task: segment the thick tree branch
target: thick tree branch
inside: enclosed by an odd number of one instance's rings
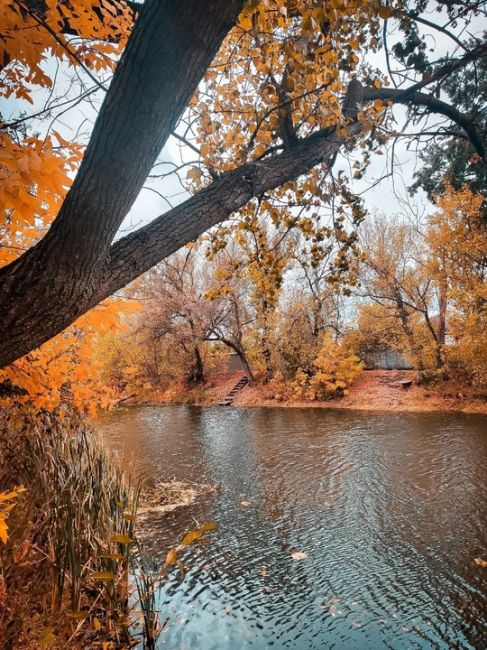
[[[462,128],[465,132],[476,151],[483,161],[487,164],[487,147],[475,124],[469,117],[454,107],[432,95],[423,92],[415,91],[411,92],[404,90],[385,88],[378,89],[370,87],[364,87],[363,94],[364,101],[369,101],[377,99],[413,106],[421,106],[427,108],[430,113],[440,114],[448,118]]]
[[[221,178],[180,205],[156,219],[148,225],[118,241],[112,247],[106,277],[96,297],[97,302],[110,295],[187,243],[194,240],[209,228],[227,219],[232,213],[245,205],[249,200],[300,176],[321,162],[330,164],[345,139],[332,130],[328,129],[297,141],[292,151],[286,151],[269,159],[246,164],[233,171],[225,173]],[[360,130],[360,125],[356,124],[350,127],[352,134]]]
[[[468,116],[446,102],[442,101],[434,95],[420,91],[435,81],[440,81],[471,63],[487,56],[487,41],[483,41],[475,48],[468,52],[462,57],[448,61],[425,76],[423,80],[407,88],[384,88],[364,87],[363,92],[363,100],[368,101],[377,99],[386,100],[411,106],[421,106],[427,108],[429,112],[443,115],[455,123],[463,129],[483,162],[487,164],[487,147],[473,120]]]
[[[178,3],[167,0],[146,0],[121,59],[95,124],[92,136],[78,173],[57,217],[46,236],[34,247],[9,265],[0,269],[0,367],[25,354],[63,329],[86,309],[80,305],[91,303],[108,262],[110,246],[119,227],[141,189],[157,157],[227,33],[235,23],[244,0],[214,0],[208,3],[195,0]]]

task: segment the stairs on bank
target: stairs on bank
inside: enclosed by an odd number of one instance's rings
[[[229,392],[219,403],[220,406],[229,406],[232,404],[235,397],[248,383],[248,376],[243,376],[233,388]]]

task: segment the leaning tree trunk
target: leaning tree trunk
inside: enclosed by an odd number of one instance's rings
[[[410,325],[408,313],[399,290],[394,291],[394,297],[401,325],[409,345],[411,354],[414,360],[414,361],[418,375],[418,383],[423,383],[425,380],[425,371],[424,364],[422,359],[421,352],[418,348],[415,341],[413,332]]]
[[[244,350],[242,346],[235,343],[226,339],[225,338],[222,342],[231,348],[238,356],[241,361],[244,368],[245,373],[249,381],[249,384],[253,385],[255,382],[255,376],[254,376]]]

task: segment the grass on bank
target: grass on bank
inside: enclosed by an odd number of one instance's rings
[[[49,647],[87,647],[119,648],[133,645],[129,591],[129,577],[136,510],[139,493],[139,486],[131,485],[118,463],[109,455],[83,420],[70,411],[32,413],[23,407],[0,410],[0,492],[22,484],[25,489],[8,515],[9,539],[0,545],[0,647],[7,649]],[[150,619],[145,625],[147,634],[155,636],[155,615],[145,606]],[[137,586],[144,598],[144,584]]]

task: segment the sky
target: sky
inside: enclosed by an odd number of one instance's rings
[[[353,182],[353,190],[362,194],[369,212],[381,212],[392,215],[411,209],[421,213],[432,209],[422,191],[411,198],[406,188],[412,183],[414,171],[419,164],[415,150],[408,151],[407,140],[399,140],[394,149],[394,176],[386,176],[391,164],[391,147],[385,147],[383,156],[374,156],[364,180]],[[174,175],[164,181],[155,182],[148,180],[121,227],[120,236],[147,223],[157,216],[167,211],[169,204],[175,205],[189,197]],[[41,133],[45,133],[47,127],[53,125],[64,137],[71,138],[80,130],[87,138],[91,130],[103,93],[99,91],[91,97],[92,103],[82,103],[63,114],[53,122],[37,121],[37,127]],[[194,159],[194,154],[171,136],[157,160],[161,163],[178,163],[182,160]],[[38,92],[33,108],[14,100],[0,100],[0,110],[3,120],[7,121],[24,110],[31,112],[44,105],[46,93]],[[428,45],[436,58],[453,51],[455,44],[445,35],[430,30],[427,34]],[[59,91],[74,97],[77,90],[69,87],[72,71],[61,67],[57,75]],[[384,53],[380,52],[373,55],[367,55],[366,62],[385,70]],[[404,121],[406,111],[404,107],[396,106],[393,111],[399,127]],[[477,34],[487,28],[486,20],[478,20],[470,29]],[[334,171],[348,168],[348,162],[340,156],[336,161]],[[171,166],[162,164],[158,168],[158,172],[169,170]],[[441,16],[435,12],[428,18],[437,22]],[[46,61],[46,68],[52,72],[54,65],[52,61]],[[385,176],[380,184],[374,187],[374,182]],[[390,44],[394,44],[394,34],[390,34]]]

